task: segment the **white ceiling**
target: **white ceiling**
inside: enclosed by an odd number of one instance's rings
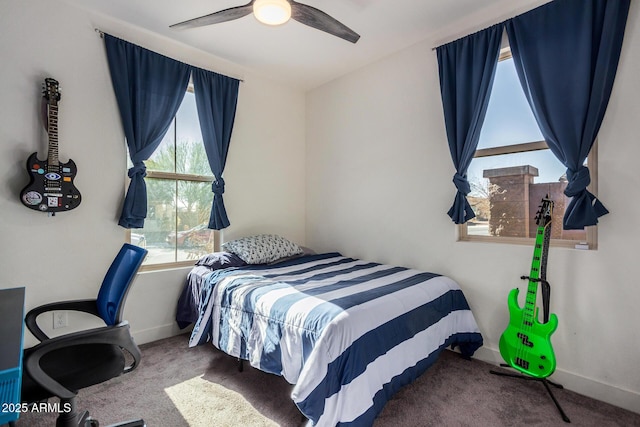
[[[492,11],[493,15],[504,13],[504,9],[514,9],[515,5],[544,3],[540,0],[301,0],[299,1],[324,11],[361,35],[360,41],[354,44],[291,20],[282,26],[269,27],[260,23],[251,15],[236,20],[204,27],[182,30],[169,29],[169,25],[224,9],[245,4],[247,0],[65,0],[79,7],[131,24],[191,46],[273,78],[284,81],[303,89],[310,89],[406,47],[429,38],[436,40],[439,33],[458,23],[472,21],[471,17],[487,15],[486,11]]]

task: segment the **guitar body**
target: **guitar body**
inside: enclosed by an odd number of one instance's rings
[[[537,378],[545,378],[549,376],[555,371],[556,365],[555,355],[551,343],[551,334],[557,329],[558,321],[556,314],[550,314],[548,323],[539,323],[536,312],[532,322],[526,321],[525,309],[520,308],[518,301],[519,290],[516,288],[511,291],[508,297],[508,307],[510,315],[510,322],[500,339],[499,344],[500,353],[506,362],[512,367],[527,375]],[[528,328],[522,328],[523,323]]]
[[[81,201],[81,194],[75,186],[73,181],[77,172],[77,168],[75,164],[71,159],[66,163],[53,166],[47,164],[47,161],[40,161],[37,157],[37,153],[32,153],[27,161],[27,170],[30,175],[30,183],[21,191],[20,198],[25,206],[31,209],[43,212],[61,212],[71,210],[77,207]]]

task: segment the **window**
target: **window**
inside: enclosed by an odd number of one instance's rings
[[[148,210],[144,228],[129,230],[129,242],[144,247],[149,251],[142,268],[148,270],[193,264],[200,257],[215,250],[218,246],[218,233],[207,228],[213,196],[210,185],[213,180],[201,136],[194,94],[189,89],[168,131],[160,145],[146,163],[147,171],[146,182],[148,198]]]
[[[472,191],[467,197],[477,217],[460,226],[460,240],[494,241],[530,244],[536,232],[535,216],[543,196],[549,194],[554,203],[551,240],[552,245],[574,247],[577,242],[587,242],[592,250],[596,247],[595,226],[580,230],[562,230],[562,221],[565,208],[571,200],[563,194],[567,184],[566,169],[549,149],[538,127],[521,87],[509,49],[501,51],[487,113],[475,155],[467,172]],[[587,160],[591,175],[592,183],[588,190],[597,195],[594,187],[597,181],[596,158],[597,145],[595,143]]]

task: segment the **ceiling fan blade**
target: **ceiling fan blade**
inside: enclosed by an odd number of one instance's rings
[[[253,12],[253,6],[254,0],[251,0],[248,4],[223,10],[207,15],[171,25],[170,28],[179,29],[185,29],[209,25],[225,22],[241,18]]]
[[[361,36],[324,12],[313,7],[297,2],[293,0],[289,0],[292,11],[292,19],[309,26],[341,38],[355,44]]]

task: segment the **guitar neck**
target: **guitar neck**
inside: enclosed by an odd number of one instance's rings
[[[59,167],[58,148],[58,105],[48,104],[48,121],[47,125],[48,141],[48,156],[47,160],[48,166],[53,167]]]
[[[547,260],[548,256],[549,246],[551,231],[551,225],[548,223],[546,227],[545,225],[543,244],[541,257],[540,264],[540,274],[539,278],[546,281]]]
[[[539,279],[545,279],[546,273],[546,261],[548,253],[550,230],[550,223],[545,226],[538,227],[537,231],[532,264],[530,273],[524,310],[524,321],[527,325],[532,324],[536,314],[536,304]]]

